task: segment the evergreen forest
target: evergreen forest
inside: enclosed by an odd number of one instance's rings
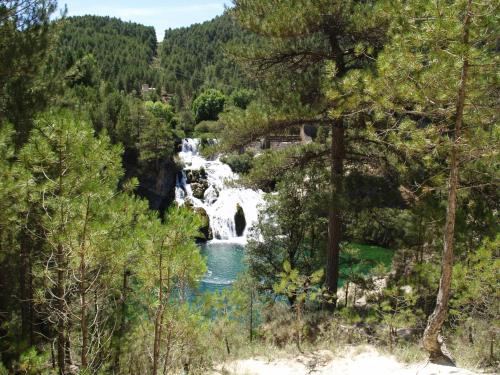
[[[58,14],[57,0],[0,0],[0,375],[141,374],[270,374],[290,362],[321,374],[340,372],[337,360],[348,358],[345,374],[361,375],[354,363],[360,352],[406,365],[391,373],[454,374],[498,373],[500,369],[500,223],[499,32],[500,1],[492,0],[232,0],[223,13],[209,21],[181,28],[162,30],[163,40],[158,42],[155,28],[107,16]],[[371,361],[374,374],[390,373]],[[277,366],[267,373],[262,369],[272,362]]]

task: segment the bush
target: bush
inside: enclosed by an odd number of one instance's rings
[[[242,109],[246,109],[247,107],[250,103],[255,97],[255,93],[254,92],[247,89],[239,89],[232,92],[231,97],[231,101],[233,105]]]
[[[248,152],[241,154],[233,154],[225,156],[220,160],[227,164],[231,167],[232,171],[236,173],[245,174],[249,172],[252,167],[253,159],[253,155]]]
[[[197,98],[193,101],[192,108],[196,123],[207,120],[212,121],[218,120],[219,113],[223,111],[226,98],[222,92],[213,89],[209,89],[200,94]]]

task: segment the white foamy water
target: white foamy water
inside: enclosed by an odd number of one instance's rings
[[[257,223],[259,208],[264,205],[263,192],[234,186],[234,181],[238,180],[238,174],[232,172],[231,168],[219,159],[209,160],[199,154],[200,139],[189,139],[182,140],[182,150],[178,155],[185,166],[181,176],[177,179],[176,190],[176,202],[180,205],[185,204],[187,200],[191,201],[192,205],[204,209],[209,217],[210,225],[215,241],[246,243],[250,228]],[[200,170],[205,169],[209,188],[205,191],[203,199],[194,198],[191,186],[187,183],[186,172],[190,170]],[[234,218],[238,205],[242,207],[246,221],[246,226],[242,236],[237,236]]]

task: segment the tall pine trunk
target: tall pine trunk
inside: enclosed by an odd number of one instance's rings
[[[66,348],[65,325],[66,317],[65,284],[65,258],[64,247],[59,238],[58,240],[56,254],[57,277],[56,282],[56,301],[58,318],[57,327],[57,358],[59,375],[64,375],[66,372]],[[59,185],[57,194],[62,201],[63,194],[63,177],[65,172],[63,164],[63,143],[60,138],[58,156],[59,172],[58,181]],[[63,203],[60,202],[59,212],[60,216],[59,231],[59,235],[63,235],[65,218]]]
[[[26,186],[26,204],[27,210],[22,213],[24,220],[24,224],[19,235],[20,253],[20,289],[21,311],[21,323],[22,337],[28,340],[28,345],[31,346],[35,344],[34,333],[34,317],[33,294],[33,280],[32,265],[33,251],[38,244],[34,236],[30,235],[30,229],[35,227],[36,223],[33,218],[33,216],[30,212],[29,189],[28,183]]]
[[[331,133],[332,137],[330,155],[330,177],[331,193],[328,217],[328,245],[327,250],[326,287],[328,293],[332,299],[326,306],[331,310],[336,309],[339,272],[340,246],[342,231],[342,205],[343,183],[343,175],[345,152],[345,135],[344,122],[342,118],[338,118],[333,121],[331,127]],[[346,69],[343,51],[341,50],[337,34],[335,29],[329,29],[333,26],[328,24],[327,34],[329,34],[329,41],[331,50],[334,56],[335,64],[337,72],[337,77],[341,77],[346,74]]]
[[[332,123],[332,138],[330,158],[331,166],[331,193],[329,211],[328,234],[327,266],[326,269],[326,286],[332,300],[327,306],[332,310],[336,308],[339,271],[340,247],[342,224],[342,208],[343,176],[343,168],[345,152],[344,151],[344,128],[342,120],[337,120]]]
[[[160,348],[161,341],[162,337],[163,315],[164,307],[161,303],[157,310],[155,318],[154,329],[154,335],[153,358],[153,368],[152,375],[157,375],[159,366]]]
[[[28,340],[28,345],[30,346],[34,344],[34,338],[33,319],[34,321],[33,296],[32,265],[30,248],[34,245],[30,239],[29,235],[26,233],[26,229],[24,229],[21,234],[20,245],[20,292],[21,314],[21,325],[22,337]]]
[[[80,275],[79,286],[81,310],[80,322],[81,338],[81,367],[84,372],[88,366],[87,351],[88,353],[88,334],[87,311],[87,285],[86,280],[87,276],[86,261],[86,252],[87,230],[89,220],[90,206],[90,196],[87,196],[85,218],[80,247]]]
[[[64,272],[63,268],[64,260],[63,246],[60,243],[57,248],[57,279],[56,294],[58,315],[57,332],[57,359],[59,375],[64,375],[66,366],[65,357],[66,338],[65,337],[65,308],[64,277]]]
[[[130,273],[125,267],[123,273],[122,290],[120,302],[120,311],[121,309],[120,323],[118,331],[117,343],[116,348],[113,367],[113,374],[117,374],[120,373],[120,363],[122,340],[125,333],[126,317],[126,313],[127,305],[126,305],[128,286],[128,277]]]
[[[443,324],[447,316],[451,288],[453,263],[454,243],[455,225],[457,198],[457,193],[459,181],[459,162],[460,152],[459,147],[461,126],[462,127],[466,88],[468,73],[468,59],[466,55],[463,60],[460,83],[457,95],[454,130],[452,132],[452,146],[450,154],[450,169],[448,199],[446,219],[444,230],[444,243],[442,255],[441,275],[435,310],[430,316],[423,337],[423,346],[428,351],[431,362],[454,366],[455,365],[447,351],[440,333]],[[469,27],[472,15],[471,12],[472,0],[468,0],[466,13],[465,15],[462,42],[466,47],[469,42]]]
[[[163,278],[162,261],[163,259],[161,251],[163,250],[163,241],[160,248],[159,265],[158,269],[159,273],[159,280],[158,301],[159,305],[155,314],[154,331],[153,361],[153,368],[152,375],[157,375],[159,366],[160,348],[161,340],[162,336],[163,316],[164,311],[163,288]]]

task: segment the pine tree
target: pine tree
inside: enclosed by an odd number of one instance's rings
[[[12,123],[16,132],[16,142],[18,146],[27,140],[33,121],[34,115],[45,108],[54,87],[50,72],[46,65],[50,49],[53,42],[53,29],[50,24],[50,16],[55,11],[56,1],[34,0],[22,0],[20,1],[1,1],[0,7],[0,125],[7,121]]]
[[[265,85],[271,105],[249,107],[246,112],[231,114],[221,120],[224,126],[223,139],[234,148],[256,141],[259,137],[276,133],[281,134],[295,127],[310,124],[314,125],[329,124],[331,137],[329,156],[331,197],[329,201],[329,221],[326,272],[326,288],[335,302],[338,286],[340,242],[342,238],[342,222],[344,206],[344,166],[346,155],[346,133],[349,127],[362,126],[362,118],[348,119],[347,114],[354,112],[356,101],[348,101],[353,93],[343,87],[351,73],[369,67],[382,46],[387,25],[387,15],[379,2],[335,1],[328,0],[314,1],[285,1],[277,2],[262,0],[235,0],[231,13],[242,27],[258,35],[259,41],[251,46],[241,46],[233,52],[237,58],[250,66],[256,74],[272,72]],[[340,95],[327,94],[323,80],[328,71],[331,82],[329,90]],[[334,301],[328,305],[334,309]]]
[[[171,314],[173,310],[172,304],[177,304],[173,299],[182,297],[187,287],[195,285],[198,279],[202,276],[206,269],[198,248],[193,240],[198,234],[201,223],[200,218],[187,208],[173,207],[166,214],[164,225],[157,220],[151,220],[147,233],[147,241],[138,266],[138,276],[146,296],[150,296],[152,300],[151,306],[153,310],[152,318],[154,331],[152,358],[152,375],[158,374],[163,360],[164,369],[168,366],[170,346],[163,343],[163,337],[166,315]]]
[[[89,311],[87,295],[92,288],[99,284],[98,279],[102,265],[99,261],[102,237],[106,235],[102,228],[102,220],[107,202],[112,199],[121,172],[119,148],[112,148],[107,137],[95,138],[89,125],[75,118],[71,114],[63,113],[54,115],[47,115],[39,120],[28,143],[22,149],[20,159],[24,167],[30,172],[37,187],[38,194],[31,196],[35,203],[43,208],[42,225],[45,244],[45,256],[42,261],[47,271],[45,283],[47,290],[39,291],[48,297],[50,315],[48,319],[56,322],[57,342],[57,361],[60,374],[66,374],[67,366],[72,364],[69,356],[70,348],[70,328],[73,320],[72,301],[78,294],[79,304],[77,310],[79,312],[81,367],[86,370],[89,365],[88,357],[89,345],[88,317]]]
[[[380,76],[379,87],[387,93],[381,96],[383,106],[388,106],[407,135],[408,143],[427,153],[427,160],[431,157],[429,152],[443,155],[447,160],[448,179],[446,220],[444,225],[441,276],[435,309],[428,322],[423,339],[424,348],[429,352],[431,361],[453,364],[439,333],[446,319],[451,291],[452,272],[456,232],[455,226],[457,213],[461,211],[459,190],[460,182],[459,172],[478,165],[476,159],[495,157],[495,152],[490,146],[498,141],[495,130],[496,76],[493,67],[497,61],[494,30],[498,30],[498,21],[495,17],[498,6],[488,1],[475,2],[462,0],[446,3],[419,1],[415,0],[395,7],[396,21],[391,29],[392,39],[378,61]]]

